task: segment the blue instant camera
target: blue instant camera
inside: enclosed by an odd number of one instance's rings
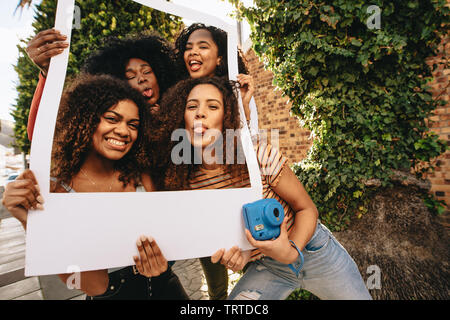
[[[264,199],[251,203],[243,205],[243,214],[246,227],[251,233],[254,239],[259,240],[265,240],[276,239],[280,234],[280,226],[284,218],[284,210],[280,203],[275,199]]]

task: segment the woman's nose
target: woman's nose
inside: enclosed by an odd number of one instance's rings
[[[197,47],[192,47],[189,52],[189,56],[196,55],[198,55],[198,52]]]
[[[138,84],[140,84],[146,81],[147,80],[143,74],[139,74],[137,78],[138,82]]]
[[[195,116],[196,119],[199,119],[206,118],[206,114],[205,113],[202,109],[203,108],[199,108],[196,113]]]
[[[127,124],[124,122],[119,122],[114,128],[114,132],[119,135],[122,136],[128,136],[129,134],[129,130]]]

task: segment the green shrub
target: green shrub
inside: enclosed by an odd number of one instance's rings
[[[292,114],[298,117],[302,126],[311,131],[314,141],[306,159],[295,165],[294,170],[317,205],[323,221],[333,230],[342,230],[348,225],[353,217],[361,217],[366,211],[372,188],[368,188],[365,182],[371,179],[378,179],[383,187],[391,185],[390,178],[393,170],[409,170],[419,163],[428,163],[446,150],[446,144],[427,128],[427,120],[440,102],[433,100],[428,85],[431,79],[431,69],[426,63],[427,58],[435,55],[438,44],[449,29],[448,24],[449,11],[445,0],[400,0],[390,1],[374,0],[369,2],[358,0],[324,0],[320,1],[300,0],[291,1],[255,0],[253,7],[245,8],[239,0],[228,0],[238,7],[238,14],[250,23],[254,50],[274,74],[274,84],[282,90],[292,103]],[[368,10],[370,5],[376,5],[381,13],[379,29],[371,28],[376,21],[373,11]],[[433,169],[430,164],[425,170]]]

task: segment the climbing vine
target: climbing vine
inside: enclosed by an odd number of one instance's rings
[[[292,112],[300,121],[301,126],[311,131],[314,138],[313,144],[306,158],[294,166],[295,173],[303,183],[319,209],[322,221],[336,231],[344,229],[354,217],[360,217],[366,212],[372,189],[392,186],[391,177],[394,170],[410,170],[420,163],[428,163],[447,149],[444,141],[439,140],[437,135],[429,130],[429,118],[441,101],[433,100],[428,85],[432,79],[431,74],[436,65],[430,67],[426,62],[427,58],[436,55],[437,46],[449,30],[449,10],[445,0],[397,0],[391,1],[331,0],[255,0],[253,7],[245,7],[240,0],[228,0],[236,6],[238,15],[250,23],[254,50],[274,74],[274,84],[288,96],[292,104]],[[423,170],[417,170],[418,176],[434,167],[430,164]]]

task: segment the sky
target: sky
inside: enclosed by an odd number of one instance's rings
[[[13,117],[9,115],[12,106],[15,102],[17,95],[15,88],[15,84],[18,78],[12,66],[17,63],[18,54],[18,50],[16,46],[21,38],[27,38],[32,32],[32,24],[34,12],[32,7],[23,9],[22,14],[19,9],[14,16],[14,11],[18,2],[15,0],[2,0],[0,14],[0,33],[2,36],[2,50],[0,50],[0,73],[3,77],[0,77],[0,119],[13,121]]]
[[[17,97],[17,93],[15,89],[15,84],[18,80],[17,75],[13,68],[17,62],[18,54],[17,45],[20,39],[24,39],[31,35],[33,31],[31,25],[33,20],[34,12],[33,5],[29,8],[25,7],[21,13],[19,9],[14,15],[14,11],[18,2],[17,0],[2,0],[0,14],[0,33],[2,36],[2,50],[0,50],[0,73],[3,77],[0,77],[0,119],[14,121],[10,113]],[[187,6],[222,18],[222,19],[230,21],[228,14],[233,11],[233,7],[227,1],[215,0],[172,0],[174,3]],[[244,0],[244,3],[249,4],[253,0]],[[42,0],[35,0],[34,3],[40,3]],[[193,21],[184,21],[189,25]],[[248,34],[248,32],[244,32],[244,35]]]

